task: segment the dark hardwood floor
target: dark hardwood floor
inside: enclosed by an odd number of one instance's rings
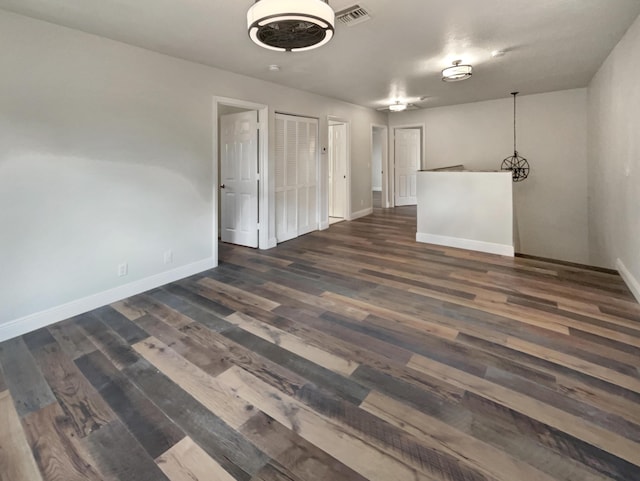
[[[264,481],[367,480],[392,481],[632,481],[640,479],[640,309],[617,274],[528,258],[508,258],[415,243],[415,209],[374,210],[374,215],[351,222],[343,222],[263,252],[221,244],[218,268],[0,344],[0,481],[79,480],[174,481],[246,480]]]

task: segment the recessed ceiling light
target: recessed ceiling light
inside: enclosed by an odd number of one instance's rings
[[[335,13],[326,0],[256,0],[247,13],[247,27],[251,40],[262,47],[272,50],[281,51],[304,51],[319,47],[329,42],[333,36],[335,23]]]
[[[281,70],[281,67],[278,65],[272,64],[274,65],[269,65],[268,69],[270,70],[268,71],[276,72]]]
[[[442,80],[446,82],[454,82],[464,80],[472,76],[472,65],[461,65],[462,61],[461,60],[457,60],[453,62],[453,66],[446,68],[442,71]]]

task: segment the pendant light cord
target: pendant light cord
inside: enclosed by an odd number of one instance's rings
[[[517,96],[519,92],[512,92],[512,93],[514,100],[514,154],[517,155],[516,142],[516,96]]]

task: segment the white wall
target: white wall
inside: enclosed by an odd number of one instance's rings
[[[514,184],[516,252],[583,263],[588,263],[587,188],[586,117],[586,89],[572,90],[518,97],[518,152],[527,158],[531,166],[531,175],[523,182]],[[390,115],[390,126],[398,125],[425,124],[426,133],[424,168],[429,169],[460,164],[471,170],[498,170],[503,159],[513,154],[513,100],[510,98],[445,107],[412,111]]]
[[[640,301],[640,97],[640,16],[609,56],[591,82],[588,89],[589,131],[589,231],[591,262],[597,265],[619,268]]]
[[[117,288],[180,268],[178,275],[213,263],[212,232],[217,200],[213,196],[212,100],[215,95],[270,105],[270,149],[273,153],[274,111],[279,111],[321,118],[321,144],[327,145],[327,114],[351,120],[352,130],[352,203],[355,211],[371,205],[371,180],[369,175],[371,123],[384,123],[384,114],[320,96],[165,56],[63,27],[0,11],[0,56],[3,66],[0,78],[0,325],[0,338],[10,332],[1,328],[11,322],[12,333],[20,332],[20,322],[30,322],[30,329],[46,318],[36,313],[113,289],[112,295],[128,293]],[[129,276],[120,278],[115,275],[118,263],[129,263]],[[163,251],[173,250],[173,265],[162,265]],[[321,218],[327,217],[327,200],[323,199]],[[275,229],[274,217],[269,218],[269,229]],[[326,175],[326,155],[321,160]],[[74,309],[59,311],[69,315]]]
[[[372,181],[372,191],[382,191],[382,164],[383,154],[382,150],[383,146],[383,141],[382,137],[384,130],[380,128],[373,127],[372,136],[372,159],[371,163]]]

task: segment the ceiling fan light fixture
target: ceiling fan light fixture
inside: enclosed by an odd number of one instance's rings
[[[442,71],[442,80],[446,82],[454,82],[464,80],[471,77],[473,69],[471,65],[462,65],[462,60],[457,60],[453,62],[453,66],[446,68]]]
[[[295,52],[310,50],[321,46],[329,42],[333,36],[335,25],[335,13],[326,0],[257,0],[247,12],[247,26],[249,35],[252,41],[261,47],[277,51],[290,51]]]
[[[398,102],[389,106],[389,110],[392,112],[400,112],[406,110],[408,106],[406,103],[402,103],[398,101]]]

